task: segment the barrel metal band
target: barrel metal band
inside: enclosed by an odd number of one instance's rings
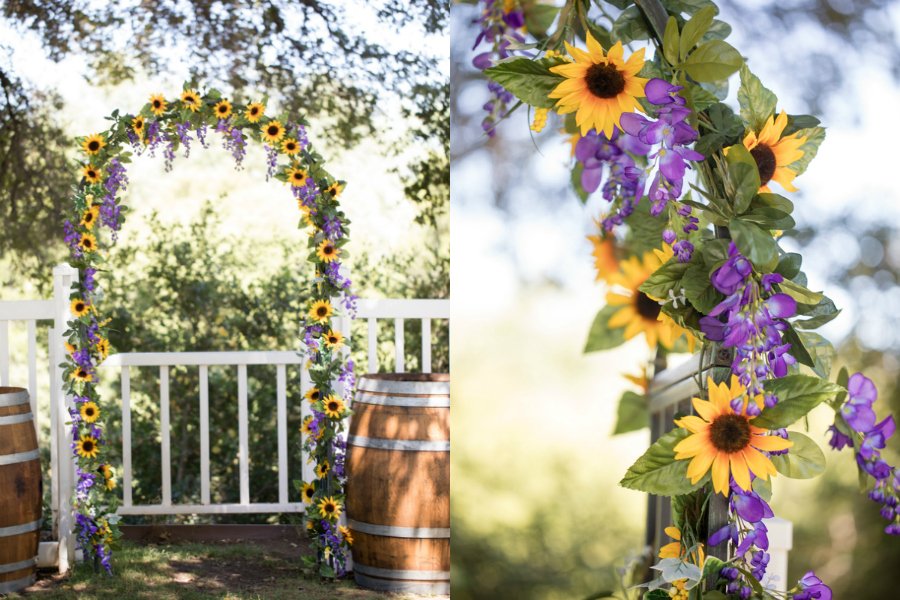
[[[368,589],[401,593],[439,595],[450,595],[450,585],[449,581],[437,582],[415,581],[397,581],[384,579],[372,578],[355,571],[354,575],[356,583]],[[357,568],[354,564],[354,570]]]
[[[450,538],[450,528],[400,527],[371,524],[348,519],[348,524],[351,529],[367,534],[401,538],[433,539],[440,538]]]
[[[12,581],[0,583],[0,595],[5,595],[25,588],[33,585],[36,579],[36,574],[32,574],[27,577]]]
[[[357,389],[360,391],[366,391],[384,393],[416,394],[427,395],[450,395],[450,386],[449,382],[425,382],[386,380],[373,379],[364,376],[360,378]]]
[[[40,451],[36,449],[30,451],[19,453],[4,455],[0,455],[0,466],[5,465],[15,464],[32,460],[39,459],[40,457]]]
[[[365,575],[395,579],[402,579],[418,581],[445,581],[450,579],[450,571],[430,571],[408,570],[398,570],[373,567],[354,562],[353,568],[355,573],[361,573]]]
[[[382,405],[408,407],[425,407],[446,408],[450,407],[450,397],[412,397],[390,396],[383,396],[368,394],[360,390],[355,398],[355,402],[376,405]]]
[[[42,519],[39,519],[33,522],[13,526],[2,528],[0,528],[0,538],[13,536],[38,530],[40,529],[42,523]]]
[[[29,412],[21,414],[5,416],[0,417],[0,426],[7,425],[17,424],[27,422],[33,420],[33,413]]]
[[[0,407],[14,406],[29,403],[29,396],[28,392],[23,390],[24,391],[8,393],[0,395]]]
[[[352,446],[391,450],[412,451],[450,452],[450,441],[402,440],[375,438],[353,435],[348,435],[348,444]]]
[[[37,557],[35,556],[26,560],[14,563],[4,564],[0,564],[0,573],[7,573],[30,567],[37,564]]]

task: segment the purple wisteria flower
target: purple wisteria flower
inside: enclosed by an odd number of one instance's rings
[[[815,575],[813,571],[809,571],[798,581],[797,591],[793,593],[792,600],[832,600],[832,590],[826,585]]]
[[[872,405],[877,398],[877,391],[873,383],[859,372],[850,377],[847,388],[848,394],[848,400],[841,408],[841,414],[853,430],[863,433],[867,432],[874,426],[876,418]]]

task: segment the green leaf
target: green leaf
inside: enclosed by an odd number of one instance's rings
[[[787,329],[782,332],[783,341],[787,343],[791,344],[790,353],[799,363],[813,368],[815,365],[814,360],[805,347],[797,331],[793,327],[790,323]]]
[[[319,573],[322,577],[329,578],[334,578],[335,574],[333,568],[326,563],[322,563],[319,568]]]
[[[729,240],[719,239],[715,239],[707,242],[703,245],[701,253],[705,264],[708,269],[712,269],[713,266],[727,260],[730,244]]]
[[[691,267],[692,262],[684,263],[679,262],[677,256],[674,256],[662,265],[641,284],[638,289],[649,296],[660,299],[667,298],[670,290],[674,290],[681,285],[681,281],[687,270]]]
[[[789,376],[763,381],[764,390],[778,397],[779,401],[775,406],[764,408],[759,416],[751,420],[751,425],[768,429],[775,429],[787,427],[806,415],[811,410],[824,401],[840,392],[844,388],[815,377],[804,375],[787,375]]]
[[[724,299],[724,295],[713,287],[710,278],[709,269],[704,265],[698,264],[690,267],[683,276],[682,285],[684,289],[685,296],[698,311],[707,314]]]
[[[814,364],[812,368],[815,373],[823,379],[829,379],[835,353],[833,345],[827,340],[817,333],[809,331],[798,332],[805,348],[812,358]]]
[[[733,205],[736,214],[740,214],[747,211],[752,200],[756,196],[760,186],[760,181],[759,172],[756,164],[750,165],[744,162],[736,162],[729,165],[728,169],[729,173],[730,182],[733,187],[734,193]]]
[[[756,225],[738,218],[731,220],[728,227],[732,237],[740,253],[759,269],[777,256],[777,244],[771,236]]]
[[[802,255],[795,253],[786,253],[780,257],[778,265],[775,270],[775,273],[781,274],[786,279],[790,279],[794,277],[799,273],[802,263]]]
[[[670,16],[665,29],[663,43],[663,49],[665,57],[670,64],[676,64],[679,60],[679,34],[677,21],[674,16]]]
[[[801,158],[786,167],[795,172],[799,177],[807,168],[812,159],[816,156],[820,144],[824,141],[826,133],[824,128],[820,127],[811,127],[813,128],[802,129],[798,131],[798,137],[807,136],[806,142],[800,146],[799,150],[805,151]]]
[[[672,11],[679,12],[683,12],[689,15],[694,15],[700,10],[705,7],[711,7],[715,10],[714,14],[718,14],[718,9],[712,0],[666,0],[665,3],[666,7]]]
[[[787,294],[800,303],[812,305],[818,305],[824,297],[821,293],[811,291],[804,287],[790,280],[786,280],[777,285],[782,291]]]
[[[558,101],[547,97],[565,78],[550,71],[550,68],[567,63],[561,58],[555,57],[532,60],[523,57],[512,61],[499,64],[484,70],[485,75],[502,86],[523,102],[537,108],[553,109]]]
[[[605,598],[615,598],[613,590],[603,590],[590,595],[584,598],[583,600],[599,600]],[[645,600],[649,600],[647,596],[645,594]],[[668,596],[666,593],[666,599]]]
[[[831,299],[823,296],[822,300],[814,307],[808,311],[804,308],[810,305],[798,305],[798,315],[804,315],[812,318],[802,320],[795,320],[793,324],[795,328],[809,330],[815,329],[829,322],[838,316],[842,311],[836,308],[836,307]]]
[[[752,483],[752,488],[761,498],[767,502],[771,502],[772,492],[772,483],[771,479],[764,480],[760,478],[755,478]]]
[[[590,330],[586,344],[584,349],[584,353],[606,350],[620,346],[624,341],[624,327],[612,329],[608,328],[608,320],[623,307],[619,306],[607,305],[597,314]]]
[[[777,209],[768,207],[754,209],[743,215],[747,220],[756,219],[754,222],[760,223],[765,222],[770,223],[772,228],[778,230],[785,230],[792,229],[795,225],[794,219],[787,213]]]
[[[581,178],[584,168],[584,163],[577,162],[571,173],[571,183],[577,195],[582,202],[585,203],[590,195],[583,189],[581,182]]]
[[[732,27],[726,22],[714,19],[710,27],[700,40],[703,42],[714,40],[724,40],[732,33]]]
[[[643,14],[637,6],[630,6],[622,12],[616,20],[610,32],[613,41],[620,41],[624,44],[627,44],[634,40],[647,40],[651,38],[650,30],[650,26]]]
[[[708,476],[692,485],[686,475],[690,459],[676,460],[674,448],[679,442],[687,438],[691,434],[688,430],[678,427],[657,440],[628,470],[620,485],[625,488],[664,496],[672,496],[686,494],[702,486]]]
[[[783,136],[788,136],[802,129],[809,129],[819,125],[822,122],[817,118],[810,115],[788,115],[788,124],[783,133]]]
[[[640,202],[635,206],[634,213],[625,219],[632,232],[633,251],[638,254],[655,249],[661,249],[662,243],[662,233],[668,225],[668,219],[665,211],[658,217],[650,215],[650,202]]]
[[[728,43],[720,40],[715,40],[702,43],[684,62],[678,66],[697,82],[714,82],[728,77],[737,71],[744,63],[743,59],[738,51]]]
[[[538,39],[545,37],[547,30],[552,24],[559,12],[560,8],[556,6],[534,2],[527,7],[524,11],[525,22],[528,31]]]
[[[644,596],[644,600],[669,600],[670,597],[667,590],[661,589],[656,589],[648,592]]]
[[[701,581],[714,575],[718,575],[722,568],[726,567],[726,563],[717,558],[712,556],[708,556],[703,565],[703,569],[701,577]],[[704,597],[708,597],[708,595],[704,593]]]
[[[776,194],[766,193],[756,195],[751,205],[751,209],[765,208],[766,207],[776,209],[790,215],[793,210],[793,203],[788,199]]]
[[[847,387],[849,380],[849,372],[847,367],[842,367],[839,372],[837,378],[837,384],[843,388]],[[836,395],[831,404],[835,411],[838,411],[840,407],[844,402],[848,394],[845,388]],[[836,415],[836,417],[840,417],[840,415]]]
[[[790,431],[787,438],[794,443],[787,454],[771,456],[771,460],[779,473],[789,478],[796,479],[809,479],[819,476],[824,472],[826,463],[825,455],[819,446],[810,437],[798,432]]]
[[[712,6],[706,6],[698,11],[684,26],[682,30],[679,48],[681,57],[686,57],[688,53],[702,38],[712,24],[716,9]]]
[[[757,168],[757,164],[750,152],[743,144],[735,144],[728,149],[728,153],[726,155],[726,162],[730,165],[738,162],[742,162]]]
[[[740,115],[747,128],[759,133],[763,128],[767,119],[775,113],[777,100],[775,94],[763,86],[759,78],[754,75],[745,64],[740,68],[740,76],[741,84],[737,96],[740,107]]]
[[[730,596],[727,596],[722,592],[718,590],[710,590],[712,591],[704,592],[702,595],[703,600],[729,600]]]
[[[647,397],[631,391],[625,391],[619,401],[617,414],[617,423],[612,435],[618,435],[642,429],[648,426],[649,422],[647,407]]]

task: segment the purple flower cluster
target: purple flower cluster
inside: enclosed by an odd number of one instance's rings
[[[338,434],[333,438],[332,442],[334,454],[334,473],[337,478],[344,479],[345,475],[345,464],[347,444],[342,434]]]
[[[608,232],[623,223],[625,218],[632,214],[636,200],[636,184],[626,177],[626,170],[635,166],[635,162],[631,155],[645,156],[649,153],[650,147],[635,137],[622,132],[618,128],[614,128],[611,139],[604,134],[592,130],[580,138],[575,147],[575,159],[583,165],[581,184],[584,191],[590,194],[599,188],[603,178],[604,166],[608,166],[609,174],[603,189],[603,198],[614,203],[610,215],[602,220],[602,225]]]
[[[121,210],[121,206],[117,203],[116,198],[120,191],[124,191],[127,189],[128,181],[126,169],[117,158],[112,158],[107,168],[108,176],[104,184],[106,191],[103,202],[100,207],[100,216],[102,224],[109,227],[112,231],[112,238],[114,242],[117,238],[117,233],[121,226],[120,220]]]
[[[162,137],[166,144],[164,151],[165,167],[165,172],[171,172],[174,159],[174,150],[175,138],[169,133],[163,133]]]
[[[65,219],[64,224],[63,222],[65,236],[64,241],[69,247],[75,259],[79,259],[83,256],[83,252],[79,244],[81,237],[80,233],[78,233],[69,219]]]
[[[267,156],[266,160],[268,168],[267,167],[266,181],[268,182],[270,178],[274,177],[276,173],[278,157],[277,148],[266,145],[264,146]]]
[[[190,121],[185,123],[176,123],[176,131],[180,141],[185,150],[184,158],[189,158],[190,150],[190,145],[191,139],[189,133],[191,129],[191,125]]]
[[[323,529],[323,533],[319,534],[318,539],[323,548],[330,548],[330,554],[333,559],[332,565],[336,575],[340,578],[346,576],[346,560],[345,553],[341,545],[341,539],[338,534],[337,527],[332,525],[326,520],[321,520],[320,523]]]
[[[892,414],[876,425],[876,416],[872,406],[877,399],[877,390],[872,382],[859,372],[850,377],[847,386],[847,399],[840,409],[840,415],[852,431],[863,435],[856,456],[858,467],[876,479],[876,489],[869,493],[870,499],[883,504],[880,515],[893,522],[885,528],[887,534],[900,535],[900,513],[897,508],[900,497],[900,469],[892,467],[882,459],[879,451],[885,448],[886,442],[895,433],[895,422]],[[830,444],[835,450],[854,445],[852,438],[840,431],[837,422],[828,428],[832,435]]]
[[[216,127],[216,131],[223,134],[223,148],[231,152],[235,162],[235,170],[242,170],[242,163],[246,153],[246,142],[243,137],[240,128],[231,126],[230,119],[220,119]]]
[[[750,262],[739,253],[735,244],[731,242],[727,261],[711,275],[711,283],[717,290],[726,295],[725,299],[706,316],[700,319],[701,329],[709,341],[723,341],[723,346],[736,348],[732,371],[749,390],[752,396],[763,393],[762,382],[771,376],[782,377],[787,374],[788,367],[797,361],[789,354],[790,344],[782,344],[781,332],[788,328],[785,320],[796,313],[796,301],[785,293],[772,293],[772,285],[784,281],[780,274],[766,274],[757,282]],[[747,408],[747,414],[752,416],[758,415],[760,410],[752,401]],[[778,402],[776,397],[766,393],[765,403],[768,408]],[[724,324],[719,317],[724,315]]]
[[[792,594],[792,600],[832,600],[832,590],[826,585],[815,575],[813,571],[808,572],[799,580],[797,588],[788,592]]]
[[[201,145],[204,149],[208,149],[209,146],[206,140],[206,136],[208,128],[205,122],[201,122],[197,130],[197,139],[200,141]]]

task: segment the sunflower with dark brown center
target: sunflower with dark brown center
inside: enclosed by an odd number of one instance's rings
[[[92,134],[85,139],[82,143],[83,150],[89,155],[96,155],[106,144],[103,139],[99,134]]]
[[[328,497],[321,500],[319,504],[320,513],[323,518],[331,520],[339,517],[342,511],[341,506],[333,497]]]
[[[340,418],[345,411],[345,404],[342,398],[331,395],[324,400],[324,413],[331,418]]]
[[[335,247],[334,243],[328,240],[325,240],[318,246],[316,255],[319,260],[323,262],[329,263],[337,260],[340,254],[340,250]]]
[[[793,192],[798,190],[793,186],[792,182],[797,172],[787,167],[800,159],[806,153],[799,149],[808,139],[804,136],[799,136],[799,131],[787,136],[781,137],[789,119],[783,110],[778,117],[770,116],[759,134],[750,129],[745,136],[743,144],[750,152],[758,167],[761,185],[758,193],[771,193],[768,183],[773,180],[778,183],[787,191]],[[729,148],[725,148],[726,155]]]
[[[279,121],[271,121],[260,129],[263,140],[275,144],[285,136],[285,129]]]
[[[307,185],[307,171],[299,167],[287,170],[288,179],[291,183],[292,187],[302,187]]]
[[[185,108],[187,108],[193,112],[196,112],[200,107],[200,97],[198,93],[192,90],[184,90],[181,95],[181,101]]]
[[[163,95],[161,94],[153,94],[149,99],[151,111],[157,116],[161,116],[166,110],[167,104]]]
[[[90,183],[100,183],[102,179],[100,173],[92,164],[88,164],[82,168],[81,173],[84,178]]]
[[[80,299],[76,299],[71,302],[70,309],[72,313],[76,318],[82,316],[86,314],[90,311],[91,307],[88,303]]]
[[[320,299],[313,304],[308,314],[309,318],[319,323],[325,322],[325,321],[332,316],[333,308],[329,300],[325,299]]]
[[[283,140],[282,145],[282,149],[283,153],[289,156],[292,156],[296,154],[300,151],[300,146],[298,140],[288,138]]]
[[[330,330],[325,337],[325,345],[334,350],[336,350],[342,346],[344,342],[344,336],[340,331]]]
[[[76,454],[85,458],[93,458],[97,456],[99,449],[96,439],[90,436],[84,436],[75,442],[76,446]]]
[[[227,100],[223,100],[218,103],[214,106],[214,111],[216,115],[219,119],[225,119],[229,117],[232,113],[232,107],[231,103]]]

